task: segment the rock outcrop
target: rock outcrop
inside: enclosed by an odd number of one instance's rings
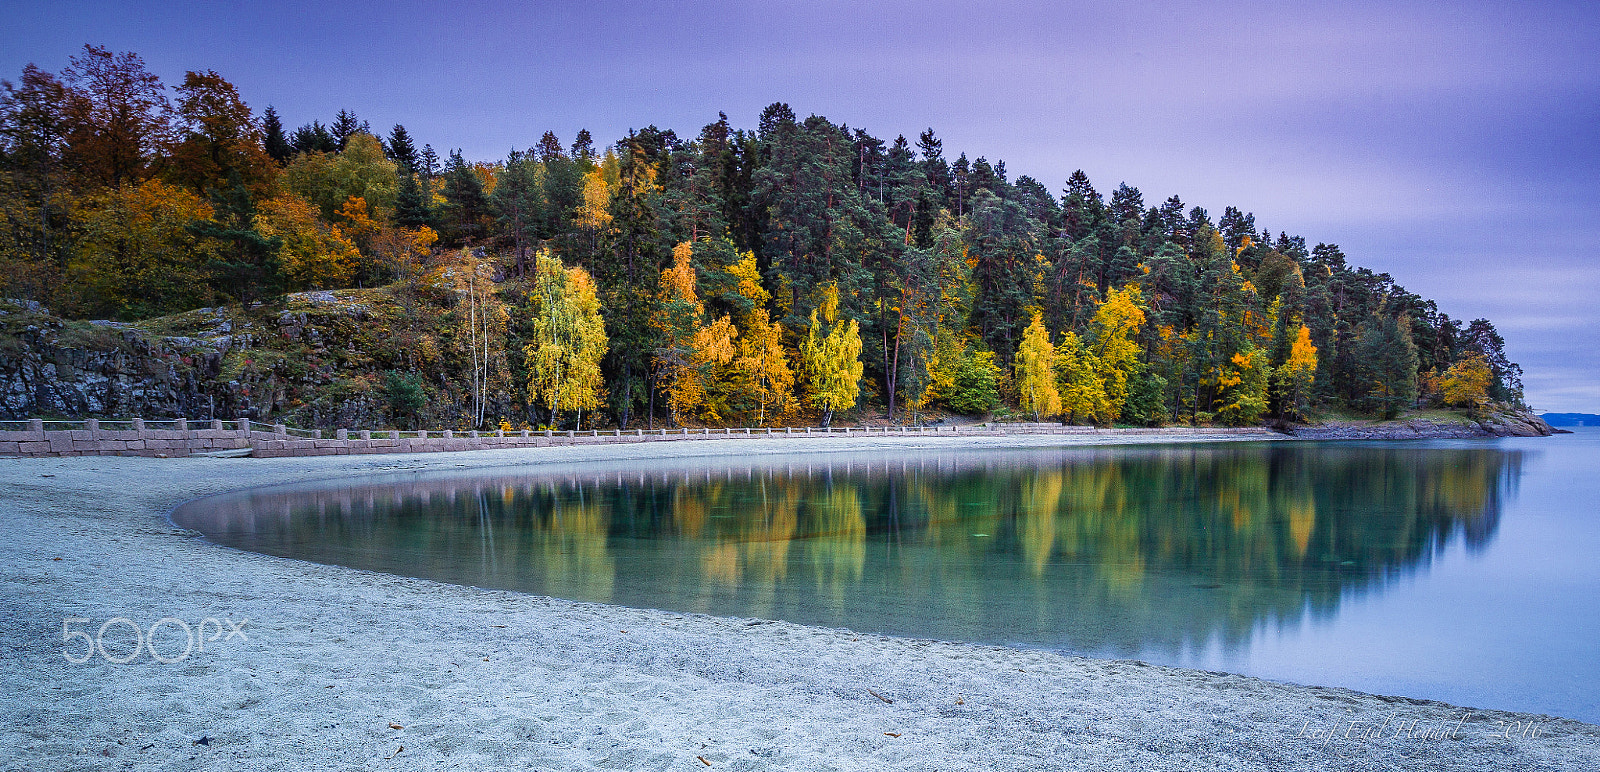
[[[1288,432],[1299,439],[1401,439],[1452,438],[1477,438],[1519,436],[1551,436],[1553,429],[1530,410],[1508,408],[1494,411],[1479,419],[1474,420],[1464,416],[1457,418],[1411,417],[1392,421],[1333,421],[1311,426],[1294,427]]]
[[[390,422],[379,386],[384,371],[403,365],[393,351],[372,357],[370,341],[386,339],[387,326],[370,319],[362,304],[327,293],[304,293],[277,307],[202,309],[139,323],[67,321],[23,304],[0,302],[0,419],[45,417],[247,419],[319,428],[382,426]],[[442,417],[460,405],[449,378],[439,377],[429,396]],[[441,425],[457,424],[448,418]]]

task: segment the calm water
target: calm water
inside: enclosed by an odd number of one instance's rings
[[[1252,674],[1273,679],[1556,714],[1600,723],[1600,515],[1600,430],[1529,440],[1322,444],[1242,444],[719,458],[655,467],[615,464],[490,470],[465,476],[407,473],[284,489],[266,489],[192,502],[173,517],[222,543],[276,555],[482,586],[633,606],[776,619],[912,636],[1009,644]]]

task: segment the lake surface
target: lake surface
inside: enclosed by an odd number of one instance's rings
[[[1559,715],[1600,723],[1600,514],[1600,430],[1551,438],[1371,443],[1253,443],[720,457],[641,466],[639,462],[504,468],[453,475],[405,473],[212,497],[180,507],[173,520],[228,545],[279,556],[586,601],[797,622],[919,637],[1006,644],[1249,674],[1279,680]]]

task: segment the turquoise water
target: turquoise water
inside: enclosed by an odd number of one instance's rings
[[[191,502],[173,518],[227,545],[280,556],[587,601],[789,621],[927,638],[998,643],[1250,674],[1273,679],[1600,720],[1600,610],[1599,431],[1550,438],[1389,443],[1280,443],[752,456],[685,461],[484,470],[467,475],[403,474],[242,493]]]

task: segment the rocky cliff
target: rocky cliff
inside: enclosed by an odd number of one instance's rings
[[[466,411],[449,329],[450,310],[444,308],[406,309],[383,289],[304,293],[248,308],[207,308],[137,323],[67,321],[27,304],[0,301],[0,418],[48,417],[243,418],[319,428],[392,426],[399,417],[391,415],[383,390],[384,373],[392,369],[421,372],[428,405],[417,415],[404,417],[444,428],[459,426]],[[496,404],[490,415],[506,414],[510,405]]]

